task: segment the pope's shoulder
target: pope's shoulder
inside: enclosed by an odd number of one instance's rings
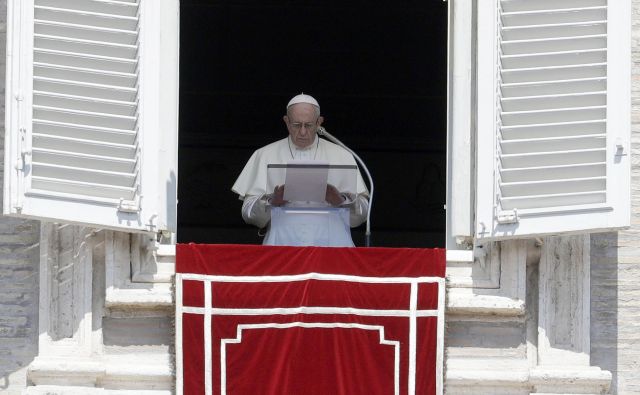
[[[266,153],[272,154],[277,151],[277,150],[282,148],[282,145],[286,143],[287,138],[283,138],[283,139],[278,140],[261,147],[255,150],[252,156],[255,158],[259,158],[263,156]]]
[[[273,142],[259,148],[254,152],[258,153],[259,152],[270,151],[274,149],[279,148],[281,145],[286,144],[286,139],[287,141],[288,137],[285,137],[285,138],[277,140]]]

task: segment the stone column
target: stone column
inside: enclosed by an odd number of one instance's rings
[[[29,367],[28,379],[31,385],[66,385],[94,387],[104,370],[91,356],[98,353],[102,350],[95,348],[101,346],[100,327],[93,328],[93,256],[94,234],[91,229],[74,226],[43,223],[41,233],[40,292],[39,325],[39,354]]]
[[[561,394],[600,394],[608,391],[611,379],[611,373],[590,365],[590,266],[589,262],[590,242],[588,235],[558,237],[546,237],[543,242],[539,266],[539,272],[537,362],[530,372],[530,379],[534,393]]]

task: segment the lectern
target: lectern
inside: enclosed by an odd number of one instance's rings
[[[356,196],[357,169],[356,165],[332,165],[320,162],[301,162],[295,161],[287,164],[268,164],[268,181],[267,190],[273,190],[276,186],[285,185],[285,199],[288,203],[280,207],[270,207],[271,213],[270,229],[264,241],[264,245],[315,246],[354,247],[350,232],[349,213],[349,207],[333,207],[324,200],[327,184],[331,184],[346,196]]]

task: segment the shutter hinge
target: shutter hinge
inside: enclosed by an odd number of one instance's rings
[[[497,222],[500,224],[507,224],[518,223],[519,221],[519,217],[517,212],[517,208],[512,210],[502,211],[497,214]]]
[[[27,162],[26,157],[31,155],[32,154],[30,150],[26,150],[22,149],[20,153],[20,156],[17,161],[15,166],[16,170],[23,171]],[[21,145],[24,145],[26,138],[26,129],[22,127],[19,130],[20,133]]]
[[[24,155],[21,155],[16,162],[15,169],[19,171],[23,171],[24,170],[25,160]]]
[[[627,155],[625,151],[625,146],[621,138],[617,138],[616,141],[616,151],[615,156],[625,156]]]
[[[118,206],[118,211],[129,213],[137,213],[141,211],[141,196],[137,196],[137,197],[134,201],[129,200],[125,200],[121,197]]]
[[[154,223],[157,217],[158,217],[157,213],[153,213],[149,218],[148,224],[146,224],[147,227],[150,232],[156,232],[157,225]]]

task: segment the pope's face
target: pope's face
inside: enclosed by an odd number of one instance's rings
[[[316,110],[313,105],[305,103],[298,103],[288,108],[288,114],[283,117],[290,136],[294,144],[300,148],[305,148],[309,146],[314,142],[318,127],[322,124],[323,118],[316,115]]]

